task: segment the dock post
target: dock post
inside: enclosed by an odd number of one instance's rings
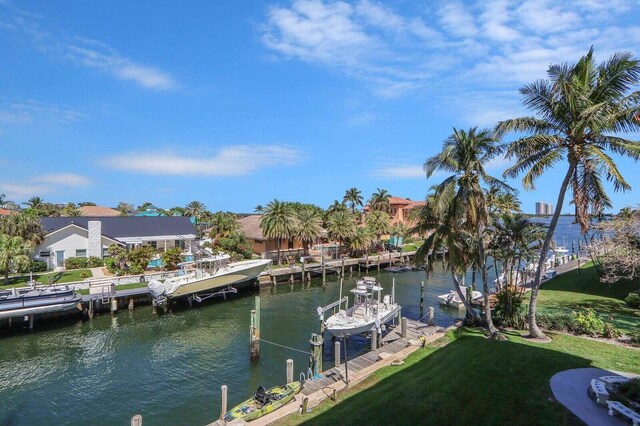
[[[128,309],[130,310],[134,309],[134,302],[133,298],[130,298],[128,304]]]
[[[88,316],[89,318],[93,318],[94,312],[94,303],[93,299],[90,299],[89,302],[88,312]]]
[[[111,299],[111,313],[113,313],[117,312],[118,308],[118,302],[116,298],[115,297]]]
[[[130,425],[133,426],[142,426],[142,419],[143,421],[142,415],[138,414],[135,414],[131,419]]]
[[[221,388],[221,410],[220,419],[223,419],[227,411],[227,401],[228,389],[227,385],[222,385]]]
[[[344,258],[342,258],[341,263],[341,277],[344,277],[344,272],[345,262]]]
[[[377,258],[377,269],[379,273],[380,271],[380,256],[378,253]]]
[[[293,285],[294,281],[294,275],[293,272],[290,276],[290,281],[289,279],[290,283],[292,283]]]
[[[255,309],[251,311],[251,324],[250,331],[251,337],[250,341],[251,345],[251,359],[255,359],[259,357],[260,347],[259,343],[260,335],[260,297],[256,295],[255,300]]]
[[[294,367],[294,363],[292,359],[287,359],[286,364],[286,383],[288,384],[293,382]]]
[[[302,262],[301,276],[301,280],[304,285],[305,279],[305,258],[303,257],[301,258]]]
[[[407,319],[406,317],[402,317],[401,320],[401,336],[402,338],[406,338],[407,334]]]
[[[371,349],[372,351],[377,349],[378,347],[378,334],[377,329],[374,328],[371,332]]]
[[[336,340],[334,343],[334,365],[335,367],[339,367],[340,365],[340,341]]]
[[[428,310],[428,325],[431,326],[433,325],[434,315],[434,309],[433,307],[429,307]]]
[[[350,265],[349,269],[350,273],[350,276],[354,275],[353,274],[353,265]]]
[[[421,313],[423,311],[424,303],[424,281],[421,281],[420,290],[420,309]]]
[[[323,341],[322,336],[314,333],[311,336],[310,344],[311,350],[311,365],[310,367],[314,375],[318,374],[322,372],[322,355]]]
[[[308,397],[304,397],[303,400],[302,405],[300,409],[300,414],[305,414],[307,413],[308,401]]]
[[[32,314],[33,315],[29,315],[29,329],[32,330],[33,330],[34,326],[34,315]]]

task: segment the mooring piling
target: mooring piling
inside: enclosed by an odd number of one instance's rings
[[[286,364],[286,383],[288,384],[293,382],[294,368],[294,361],[291,359],[287,359]]]
[[[401,336],[402,338],[406,338],[407,334],[407,319],[406,317],[402,317],[401,320]]]
[[[131,419],[130,425],[133,426],[142,426],[142,419],[143,421],[142,415],[138,414],[135,414]]]
[[[339,367],[340,365],[340,341],[336,340],[334,343],[334,365],[335,367]]]
[[[428,310],[428,320],[427,324],[430,326],[434,325],[433,324],[434,318],[434,309],[433,307],[429,307]]]
[[[227,411],[227,405],[228,389],[227,385],[222,385],[221,388],[221,410],[220,419],[223,419]]]
[[[422,313],[424,306],[424,281],[421,281],[420,290],[420,310]]]
[[[371,349],[372,351],[377,349],[378,347],[378,333],[376,328],[375,328],[371,330]]]
[[[260,297],[256,295],[255,300],[255,309],[251,311],[250,339],[250,351],[251,359],[255,359],[259,357],[260,347],[259,340],[260,342]]]
[[[310,340],[311,355],[310,359],[311,363],[310,367],[313,374],[314,375],[318,374],[322,372],[322,356],[323,340],[322,336],[317,334],[313,333]]]

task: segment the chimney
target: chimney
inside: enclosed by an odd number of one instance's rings
[[[97,257],[102,258],[101,227],[101,221],[88,221],[88,249],[87,253],[88,257]]]

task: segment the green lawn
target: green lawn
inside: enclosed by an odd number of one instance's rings
[[[88,277],[92,277],[91,269],[80,269],[74,270],[66,271],[59,281],[56,283],[63,283],[80,281],[84,280],[83,273],[85,273]],[[21,275],[14,275],[9,277],[9,285],[0,285],[0,289],[4,289],[8,288],[26,286],[29,279],[29,274],[23,274]],[[38,282],[42,284],[47,284],[49,278],[56,274],[55,272],[48,272],[46,273],[34,273],[33,278]]]
[[[616,326],[625,330],[640,326],[640,310],[628,307],[624,302],[624,298],[632,291],[640,289],[640,278],[632,281],[621,281],[611,284],[604,284],[599,281],[595,267],[590,262],[577,270],[570,271],[543,283],[540,291],[538,305],[541,312],[555,312],[561,310],[573,310],[583,308],[593,308],[602,316],[612,317]]]
[[[440,341],[416,352],[407,358],[403,366],[383,368],[347,392],[339,395],[338,402],[326,401],[304,416],[296,414],[283,419],[279,424],[297,424],[301,423],[334,425],[341,424],[496,424],[582,424],[579,420],[561,405],[553,400],[548,380],[556,373],[563,370],[591,366],[640,373],[640,351],[567,335],[548,333],[554,340],[547,344],[529,342],[516,333],[509,333],[509,341],[499,342],[486,339],[481,331],[463,329],[450,332]]]

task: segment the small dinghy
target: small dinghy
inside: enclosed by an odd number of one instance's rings
[[[251,398],[233,408],[225,414],[224,420],[228,422],[236,419],[240,419],[244,421],[250,421],[272,412],[290,402],[301,389],[302,383],[298,381],[282,386],[277,386],[266,390],[260,385],[255,395]]]

